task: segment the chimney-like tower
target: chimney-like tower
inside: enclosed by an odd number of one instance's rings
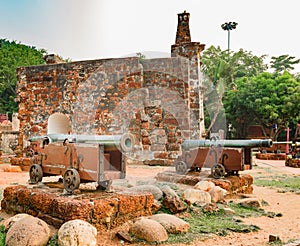
[[[185,11],[182,13],[178,14],[178,23],[176,37],[176,42],[174,43],[179,44],[184,43],[191,42],[191,39],[189,25],[189,20],[190,14]]]
[[[191,60],[193,60],[198,57],[200,60],[200,54],[204,49],[205,45],[204,44],[200,44],[200,42],[191,42],[191,37],[190,33],[189,22],[190,14],[185,11],[183,13],[179,13],[178,16],[178,23],[177,28],[176,39],[175,44],[171,46],[171,55],[172,57],[181,56],[186,57]]]
[[[182,13],[178,14],[178,23],[176,37],[176,42],[171,47],[171,57],[178,57],[187,58],[189,61],[189,77],[187,82],[188,86],[189,99],[188,106],[190,110],[190,115],[192,131],[191,136],[192,139],[200,139],[206,137],[202,134],[205,133],[204,118],[204,91],[205,89],[202,84],[201,77],[201,53],[204,49],[205,45],[198,42],[191,42],[191,38],[189,26],[189,20],[190,14],[185,11]]]

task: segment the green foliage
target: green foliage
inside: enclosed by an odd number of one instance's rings
[[[53,235],[50,239],[47,244],[47,246],[58,246],[58,234],[57,233]]]
[[[277,57],[273,56],[271,58],[271,68],[273,68],[275,73],[280,73],[284,71],[289,71],[294,69],[294,66],[292,66],[300,63],[300,59],[296,59],[295,61],[295,57],[287,55],[282,55]]]
[[[229,203],[229,207],[235,211],[239,216],[243,218],[250,217],[256,217],[265,216],[270,218],[281,217],[282,215],[281,213],[267,212],[263,209],[261,208],[250,207],[246,207],[240,204],[235,203],[231,202],[233,203]]]
[[[259,57],[254,55],[250,52],[241,49],[237,52],[230,51],[229,55],[227,50],[222,51],[220,47],[211,46],[211,47],[204,51],[202,56],[203,70],[204,74],[216,85],[220,79],[226,84],[226,88],[233,88],[235,79],[243,77],[249,77],[254,76],[266,70],[268,65],[264,64],[265,55]]]
[[[0,225],[0,245],[2,246],[6,245],[5,242],[6,237],[6,233],[4,225]]]
[[[259,56],[252,55],[252,53],[241,49],[237,52],[228,52],[228,50],[223,51],[218,47],[211,46],[203,52],[202,59],[203,66],[203,71],[206,77],[204,83],[207,88],[205,98],[205,122],[207,133],[212,129],[224,129],[224,126],[220,126],[222,121],[224,125],[224,114],[222,99],[224,91],[229,90],[236,89],[236,85],[235,80],[240,78],[256,76],[267,69],[267,65],[263,63],[265,56]],[[219,95],[214,95],[216,93]]]
[[[145,58],[146,60],[146,56],[140,52],[136,53],[137,57],[139,57],[139,62],[142,63]]]
[[[25,66],[44,64],[43,56],[46,54],[46,50],[42,49],[37,49],[34,47],[29,46],[12,41],[12,42],[5,39],[0,39],[0,113],[4,113],[8,112],[12,113],[17,111],[17,105],[14,100],[15,96],[15,89],[17,81],[16,70],[18,67]]]
[[[274,138],[276,140],[279,133],[291,124],[296,124],[300,119],[300,104],[298,103],[300,100],[300,83],[288,72],[278,75],[265,72],[256,76],[239,78],[235,82],[237,86],[237,89],[227,91],[223,101],[226,112],[226,118],[234,127],[238,133],[236,137],[241,138],[245,137],[247,126],[253,124],[258,124],[270,129],[273,124],[277,124],[278,128]]]

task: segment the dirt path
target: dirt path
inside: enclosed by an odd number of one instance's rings
[[[204,241],[196,241],[190,245],[205,245],[224,246],[228,245],[241,246],[251,246],[268,245],[269,235],[276,235],[285,243],[300,239],[300,195],[293,193],[280,193],[275,189],[254,186],[254,190],[253,195],[266,201],[269,205],[264,207],[265,210],[277,213],[281,213],[282,217],[269,218],[267,217],[255,217],[243,219],[244,223],[256,225],[262,229],[257,232],[247,233],[231,233],[225,237],[220,237],[216,236]],[[254,177],[270,175],[270,176],[287,175],[296,176],[300,178],[300,169],[288,167],[284,166],[284,161],[270,161],[254,160],[255,165],[253,169],[243,172],[251,174]],[[135,183],[141,181],[139,180],[152,182],[157,173],[170,168],[164,167],[131,166],[127,168],[127,175],[128,182]],[[8,185],[17,183],[22,184],[26,184],[28,180],[28,172],[22,172],[18,173],[10,172],[3,172],[6,166],[2,164],[0,167],[0,190]],[[99,234],[98,239],[98,245],[125,245],[115,238],[111,240],[113,233]],[[9,216],[1,211],[0,216],[5,218]]]
[[[277,235],[284,243],[297,240],[300,238],[300,216],[299,212],[300,206],[300,196],[292,193],[278,193],[276,190],[262,187],[254,187],[254,193],[256,197],[261,198],[268,202],[269,206],[263,206],[264,210],[282,214],[282,217],[268,218],[270,217],[254,217],[242,219],[245,224],[253,224],[262,229],[257,232],[245,233],[231,233],[227,236],[223,237],[215,237],[211,239],[205,240],[205,242],[198,242],[192,245],[206,245],[223,246],[227,245],[242,246],[248,246],[269,245],[269,235]]]

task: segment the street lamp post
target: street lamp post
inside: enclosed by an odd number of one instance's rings
[[[227,22],[221,25],[222,29],[228,32],[228,52],[229,54],[230,46],[230,31],[234,29],[235,29],[238,24],[239,23],[233,22],[229,22],[227,23]]]

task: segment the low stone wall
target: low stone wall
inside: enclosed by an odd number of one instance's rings
[[[142,194],[121,194],[102,192],[93,192],[76,195],[62,196],[61,191],[52,192],[54,190],[32,188],[24,186],[8,186],[4,191],[1,203],[1,208],[7,213],[26,213],[37,217],[58,228],[67,221],[77,219],[85,220],[95,226],[99,230],[105,230],[116,227],[130,220],[143,216],[147,216],[152,214],[152,206],[154,202],[154,198],[152,194],[148,193]]]
[[[257,159],[268,160],[285,160],[286,158],[286,154],[282,154],[268,153],[257,153],[256,156]]]
[[[300,159],[288,158],[285,163],[285,167],[286,166],[297,168],[300,168]]]
[[[158,173],[156,177],[157,181],[162,181],[178,183],[189,185],[193,186],[202,180],[210,181],[214,183],[224,189],[227,190],[228,194],[227,196],[229,197],[240,194],[253,194],[253,177],[247,174],[243,174],[238,176],[228,176],[222,179],[216,179],[210,178],[208,173],[202,170],[199,175],[199,173],[191,173],[187,175],[179,175],[174,172],[166,171],[167,172]]]
[[[20,166],[22,170],[23,171],[29,171],[31,165],[37,163],[38,163],[36,159],[33,157],[11,157],[10,159],[10,163],[11,165]]]

